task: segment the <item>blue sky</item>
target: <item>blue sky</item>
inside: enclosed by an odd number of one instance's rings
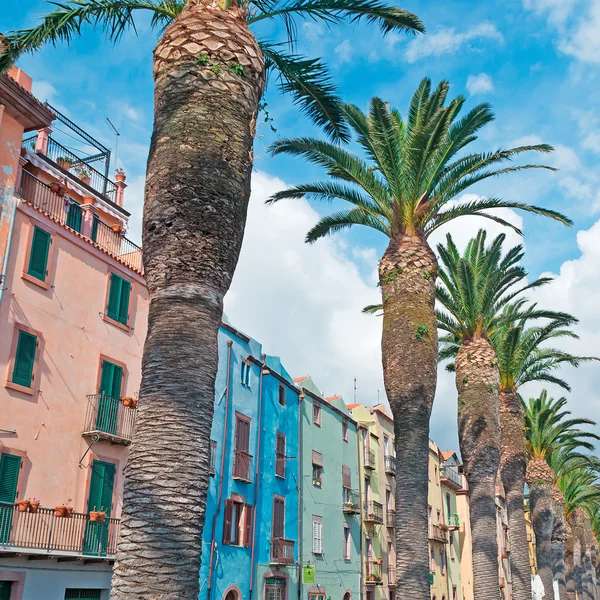
[[[476,146],[490,150],[523,143],[546,141],[557,149],[546,161],[561,171],[523,174],[482,184],[472,192],[543,205],[565,212],[576,222],[572,230],[534,217],[523,216],[527,265],[532,276],[551,271],[559,277],[538,299],[554,307],[575,311],[582,321],[580,353],[595,351],[599,326],[594,313],[594,265],[600,256],[599,232],[593,228],[600,215],[600,176],[596,167],[600,149],[600,112],[598,108],[600,49],[600,0],[508,0],[501,2],[407,0],[401,6],[417,13],[427,25],[427,35],[413,38],[393,34],[384,39],[375,29],[360,25],[328,28],[313,22],[299,23],[299,52],[326,59],[343,98],[364,108],[375,94],[404,111],[411,95],[423,76],[451,81],[452,93],[466,95],[469,107],[483,101],[492,102],[498,119],[483,132]],[[264,210],[261,200],[278,187],[321,177],[321,172],[293,158],[270,158],[265,149],[276,136],[321,135],[278,91],[273,80],[265,96],[277,133],[261,125],[255,153],[257,157],[247,241],[227,307],[231,320],[266,344],[266,350],[279,355],[301,374],[311,371],[326,393],[351,395],[353,376],[359,377],[359,400],[374,403],[381,381],[378,352],[379,323],[352,312],[365,300],[376,300],[374,269],[386,242],[375,233],[359,230],[305,249],[300,246],[302,235],[323,209],[301,204]],[[22,58],[18,64],[34,78],[36,95],[67,111],[70,117],[114,149],[114,136],[105,118],[109,117],[121,132],[118,160],[128,173],[128,207],[132,212],[131,237],[139,236],[144,170],[152,122],[152,52],[156,38],[141,18],[137,36],[130,32],[116,48],[90,27],[70,48],[62,44]],[[446,446],[455,444],[455,395],[450,378],[443,376],[433,423],[433,434]],[[49,6],[41,0],[4,0],[0,24],[2,33],[32,25]],[[577,374],[580,388],[573,406],[596,407],[592,369]],[[267,279],[253,267],[257,257],[272,264],[272,277]],[[451,226],[457,236],[480,225]],[[259,34],[281,36],[275,25],[270,24]],[[267,249],[282,244],[281,259]],[[304,339],[299,345],[295,333]]]

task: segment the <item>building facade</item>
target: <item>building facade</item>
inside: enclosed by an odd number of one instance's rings
[[[357,425],[340,396],[325,398],[309,376],[294,379],[302,392],[300,427],[301,485],[301,541],[300,566],[302,573],[302,584],[299,598],[303,600],[359,600],[361,592],[361,498],[357,442]]]
[[[2,180],[1,230],[0,369],[3,379],[0,388],[0,579],[3,590],[13,600],[44,598],[108,598],[111,569],[119,533],[124,468],[134,428],[149,299],[141,270],[141,250],[124,237],[129,214],[123,206],[125,182],[113,182],[94,168],[92,159],[61,147],[51,136],[56,121],[89,144],[94,141],[83,130],[31,96],[31,79],[15,68],[9,74],[0,76],[0,152]],[[109,160],[105,154],[94,160]]]

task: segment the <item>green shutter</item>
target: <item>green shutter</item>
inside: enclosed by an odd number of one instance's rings
[[[98,217],[94,215],[93,218],[92,225],[91,238],[93,242],[97,242],[97,238],[98,228],[99,219]]]
[[[107,517],[111,515],[113,490],[115,473],[115,464],[94,460],[92,464],[92,470],[88,500],[88,512],[93,511],[106,511]]]
[[[32,241],[28,271],[28,274],[45,282],[49,250],[51,241],[51,237],[49,233],[35,226]]]
[[[121,295],[120,300],[118,321],[123,324],[127,324],[128,319],[129,307],[129,302],[131,285],[129,281],[122,279],[121,282]]]
[[[131,286],[130,282],[113,273],[111,275],[109,295],[107,310],[107,315],[111,318],[126,325],[128,320],[130,294]]]
[[[12,584],[12,582],[6,581],[0,581],[0,600],[10,600]]]
[[[83,212],[79,203],[75,202],[71,200],[68,210],[66,221],[66,225],[71,228],[80,233],[82,224],[82,218]]]
[[[100,383],[98,407],[98,411],[96,419],[96,428],[100,431],[116,435],[118,426],[121,389],[121,385],[123,377],[123,368],[105,360],[102,364]]]
[[[18,480],[21,462],[21,457],[4,453],[0,457],[0,502],[14,504],[16,497]]]
[[[121,392],[121,387],[123,375],[123,368],[106,360],[102,360],[102,366],[99,392],[115,398],[120,398]]]
[[[13,383],[27,387],[31,387],[37,342],[36,336],[22,330],[19,330],[18,340],[12,379]]]

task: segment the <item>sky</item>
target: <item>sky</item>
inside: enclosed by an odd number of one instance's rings
[[[545,308],[568,311],[581,320],[576,330],[580,337],[562,347],[580,355],[600,355],[600,311],[595,309],[600,293],[600,173],[596,167],[600,153],[600,0],[506,0],[502,3],[452,0],[407,0],[399,5],[420,15],[428,34],[416,37],[392,33],[384,38],[376,29],[363,25],[326,26],[312,21],[299,23],[298,52],[326,60],[343,99],[366,110],[370,98],[377,95],[405,113],[410,97],[423,77],[450,80],[452,95],[465,95],[468,109],[483,101],[492,103],[497,119],[483,130],[474,148],[485,151],[538,142],[551,143],[556,151],[544,160],[559,171],[526,172],[477,185],[468,193],[536,204],[566,213],[574,222],[572,229],[534,216],[505,211],[503,216],[524,230],[524,240],[508,230],[507,245],[526,244],[525,264],[531,277],[553,275],[555,281],[529,296]],[[270,157],[266,148],[280,136],[323,136],[278,90],[274,79],[270,81],[265,98],[275,131],[266,122],[259,125],[255,148],[255,167],[245,240],[232,287],[224,302],[228,321],[263,343],[264,352],[280,356],[288,371],[295,376],[310,374],[325,395],[342,394],[347,402],[385,403],[380,350],[381,320],[360,314],[362,307],[378,301],[377,263],[386,246],[386,238],[366,229],[335,235],[309,246],[303,242],[305,233],[329,208],[298,200],[266,206],[263,201],[280,188],[324,177],[319,170],[291,157]],[[157,39],[146,18],[140,18],[136,33],[128,32],[116,47],[88,26],[69,48],[63,43],[22,58],[17,64],[34,78],[34,93],[59,109],[118,154],[112,166],[122,166],[128,175],[125,205],[132,214],[128,236],[139,241],[144,177],[153,113],[152,51]],[[457,448],[456,417],[457,398],[453,377],[440,367],[430,435],[444,448]],[[600,421],[597,365],[562,370],[571,387],[568,403],[573,413]],[[42,0],[2,0],[0,33],[31,26],[51,7]],[[464,218],[431,238],[438,244],[449,231],[461,246],[483,226],[496,236],[503,228],[475,218]],[[281,41],[281,28],[270,21],[256,34]],[[524,397],[539,393],[540,385],[523,388]],[[118,147],[107,116],[120,132]],[[562,390],[550,388],[551,395],[564,396]]]

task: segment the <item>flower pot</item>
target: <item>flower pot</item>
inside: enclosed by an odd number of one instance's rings
[[[26,512],[29,510],[30,504],[31,504],[29,500],[19,500],[17,503],[19,512]]]
[[[68,507],[67,507],[63,505],[59,506],[55,506],[55,516],[58,517],[63,518],[67,518],[71,515],[70,514],[67,509]]]
[[[79,178],[84,184],[89,185],[91,180],[89,176],[85,175],[81,175]]]
[[[123,182],[126,180],[126,176],[125,173],[116,173],[115,178],[117,182]]]
[[[89,514],[89,518],[91,522],[104,522],[105,520],[106,514],[105,512],[97,511],[91,511]]]
[[[66,509],[66,517],[69,518],[71,517],[73,511],[73,507],[67,506]]]
[[[57,162],[58,165],[66,171],[70,171],[71,165],[72,164],[68,161],[59,159]]]
[[[132,397],[124,397],[123,399],[123,403],[125,407],[133,408],[137,408],[137,399]]]
[[[381,565],[383,561],[382,558],[383,557],[378,557],[377,560],[377,564],[380,565]]]
[[[31,501],[29,507],[29,512],[32,513],[36,513],[39,507],[40,503],[39,501]]]

